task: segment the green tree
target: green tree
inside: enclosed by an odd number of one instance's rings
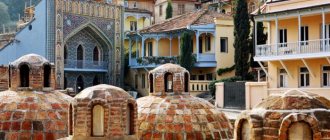
[[[8,12],[8,8],[7,5],[2,2],[0,2],[0,18],[1,16],[0,20],[0,24],[2,28],[2,25],[6,25],[6,24],[10,23],[10,17]]]
[[[264,27],[263,22],[258,22],[257,25],[257,43],[256,45],[266,44],[267,38],[267,34],[264,33]],[[261,13],[259,8],[258,14],[262,14]]]
[[[250,44],[251,44],[249,39],[250,33],[250,24],[248,11],[247,4],[246,0],[236,0],[236,4],[234,19],[234,33],[235,39],[234,43],[235,53],[235,75],[239,77],[242,77],[243,80],[246,80],[248,76],[248,72],[250,67],[249,63],[250,49]]]
[[[192,37],[190,33],[188,32],[184,32],[181,36],[180,52],[179,63],[181,66],[185,68],[190,72],[194,65],[196,60],[192,53],[193,50],[191,49],[193,48],[192,43]]]
[[[172,18],[172,11],[173,13],[172,2],[170,1],[168,1],[168,4],[166,10],[166,19]]]

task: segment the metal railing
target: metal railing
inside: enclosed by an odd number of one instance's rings
[[[216,61],[215,57],[215,53],[201,53],[200,52],[198,61],[200,62],[207,61],[207,62],[212,61]]]
[[[326,52],[330,52],[330,39],[322,39],[318,40],[302,41],[297,42],[287,43],[269,44],[261,45],[257,45],[256,48],[255,52],[256,52],[255,56],[257,57],[272,56],[278,56],[289,55],[300,54],[317,53]]]
[[[105,61],[98,61],[82,60],[64,60],[64,66],[65,68],[78,69],[92,69],[103,70],[107,70],[108,68],[108,63]]]

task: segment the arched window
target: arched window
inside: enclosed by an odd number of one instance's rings
[[[304,122],[296,122],[292,124],[291,124],[288,130],[288,139],[291,140],[312,140],[313,138],[313,136],[312,131],[310,125]]]
[[[94,47],[93,54],[93,60],[94,64],[98,64],[99,59],[100,60],[99,56],[100,58],[99,54],[100,55],[98,47],[96,47],[98,46]]]
[[[135,131],[134,125],[135,127],[134,114],[134,108],[132,104],[128,104],[127,111],[126,116],[127,114],[127,120],[126,118],[127,122],[127,123],[126,127],[127,125],[126,131],[127,129],[127,134],[130,135],[134,135],[135,133],[134,129]]]
[[[69,135],[73,135],[73,109],[72,104],[70,104],[69,111]]]
[[[104,136],[104,110],[103,106],[99,105],[95,105],[92,110],[92,136]]]
[[[93,81],[93,86],[101,84],[100,83],[100,81],[98,76],[96,75],[95,74]]]
[[[83,48],[80,44],[77,49],[77,66],[78,68],[82,68],[83,64],[83,59],[84,53]]]
[[[30,70],[28,65],[24,64],[19,68],[20,70],[20,83],[21,87],[29,87],[29,76]]]
[[[247,120],[243,120],[241,124],[240,135],[240,140],[249,140],[250,138],[250,129],[249,122]]]
[[[150,82],[149,83],[150,93],[153,93],[154,88],[153,90],[154,87],[153,86],[154,81],[153,80],[153,74],[150,74],[149,76],[149,80]]]
[[[64,58],[65,60],[68,59],[67,48],[66,44],[64,47]]]
[[[164,77],[165,81],[165,92],[173,92],[173,75],[170,73],[166,73]]]
[[[184,92],[189,92],[189,75],[190,74],[186,73],[184,75]]]
[[[76,85],[76,91],[77,93],[81,92],[84,88],[84,81],[82,76],[80,76],[77,78]]]
[[[43,78],[44,82],[44,87],[50,87],[50,83],[51,73],[51,66],[49,65],[44,65],[44,80]]]

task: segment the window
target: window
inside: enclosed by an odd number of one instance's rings
[[[228,38],[226,37],[221,37],[220,40],[220,46],[221,44],[220,48],[220,52],[227,53],[228,53]]]
[[[190,78],[190,80],[197,80],[197,76],[195,75],[191,75]]]
[[[99,58],[99,53],[100,55],[98,47],[96,47],[98,46],[94,47],[93,54],[93,62],[94,64],[98,64]]]
[[[326,46],[330,45],[330,24],[326,24],[324,28],[325,28],[325,39],[328,39],[325,41],[325,45],[328,45]],[[321,34],[321,38],[323,38],[323,34]],[[322,25],[321,26],[322,28]],[[323,33],[323,30],[322,31]]]
[[[189,74],[186,72],[184,75],[184,90],[185,92],[189,92]]]
[[[68,59],[67,46],[65,44],[64,49],[64,58],[65,60]]]
[[[21,66],[20,67],[20,83],[21,87],[29,87],[29,74],[30,70],[28,65],[24,64]]]
[[[161,5],[159,5],[159,16],[162,16],[163,14],[163,6]]]
[[[77,66],[78,68],[82,68],[83,64],[83,59],[84,53],[83,49],[81,45],[79,45],[77,49]]]
[[[210,74],[206,74],[206,80],[213,80],[213,74],[211,72]]]
[[[302,121],[298,122],[296,122],[292,123],[288,129],[288,139],[291,140],[312,140],[313,138],[313,131],[310,126],[310,125]]]
[[[166,73],[164,77],[165,81],[165,92],[173,92],[173,75],[170,73]]]
[[[45,65],[44,68],[44,87],[50,87],[50,83],[51,69],[50,65]]]
[[[133,8],[137,8],[137,2],[134,2],[133,7]]]
[[[202,53],[203,51],[203,37],[201,35],[199,38],[199,53]]]
[[[138,75],[135,75],[135,89],[138,89]]]
[[[205,76],[203,75],[199,75],[198,78],[198,80],[205,80]]]
[[[137,21],[130,21],[130,31],[136,31],[137,29]]]
[[[92,110],[92,129],[93,135],[91,136],[104,136],[104,110],[103,106],[99,105],[95,105]]]
[[[310,85],[309,76],[309,72],[307,68],[305,67],[301,68],[300,69],[300,87],[308,87]]]
[[[284,88],[288,86],[287,85],[288,81],[287,83],[288,78],[287,73],[285,69],[280,69],[279,74],[279,86],[280,88]]]
[[[205,38],[205,48],[206,46],[205,50],[206,52],[211,51],[211,38],[208,34]]]
[[[185,13],[185,5],[183,4],[178,4],[178,11],[179,13],[178,14],[180,15]]]
[[[280,29],[279,32],[280,38],[279,39],[280,47],[286,47],[287,46],[286,42],[287,44],[287,29]]]
[[[135,131],[134,124],[135,124],[134,119],[134,108],[132,104],[130,104],[132,103],[128,104],[127,109],[127,114],[126,112],[127,117],[126,122],[127,120],[127,128],[126,128],[128,136],[129,135],[133,135],[135,133],[134,129]]]
[[[221,11],[222,14],[225,14],[226,12],[225,8],[224,10],[223,8]]]
[[[148,56],[153,56],[153,46],[152,42],[148,42]]]
[[[301,38],[300,36],[301,45],[308,45],[309,35],[309,33],[308,26],[302,26],[301,29]]]
[[[145,74],[142,74],[141,80],[142,86],[143,90],[144,89],[146,84],[145,83]]]
[[[153,90],[154,86],[153,88],[153,74],[151,74],[149,75],[149,79],[150,83],[149,81],[150,85],[149,89],[150,87],[150,93],[153,93],[154,88]]]
[[[330,66],[323,66],[322,71],[323,69],[322,83],[323,86],[330,86]]]

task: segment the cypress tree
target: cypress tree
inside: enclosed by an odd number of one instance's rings
[[[235,75],[240,77],[244,80],[246,80],[248,76],[249,67],[250,67],[249,63],[250,49],[250,42],[249,38],[250,32],[250,24],[247,3],[245,0],[236,0],[236,4],[234,19],[234,33],[235,39],[234,43],[235,53]]]
[[[192,37],[190,33],[186,32],[184,32],[181,36],[180,53],[179,60],[179,64],[183,67],[187,69],[189,72],[193,68],[195,61],[195,59],[192,53],[193,49],[192,42]]]
[[[266,44],[267,38],[267,34],[264,33],[264,27],[263,22],[258,22],[257,25],[257,44],[255,45],[259,45]],[[259,8],[258,14],[262,14],[261,13]]]
[[[173,10],[171,1],[168,1],[168,4],[166,10],[166,19],[172,18],[172,14]]]

